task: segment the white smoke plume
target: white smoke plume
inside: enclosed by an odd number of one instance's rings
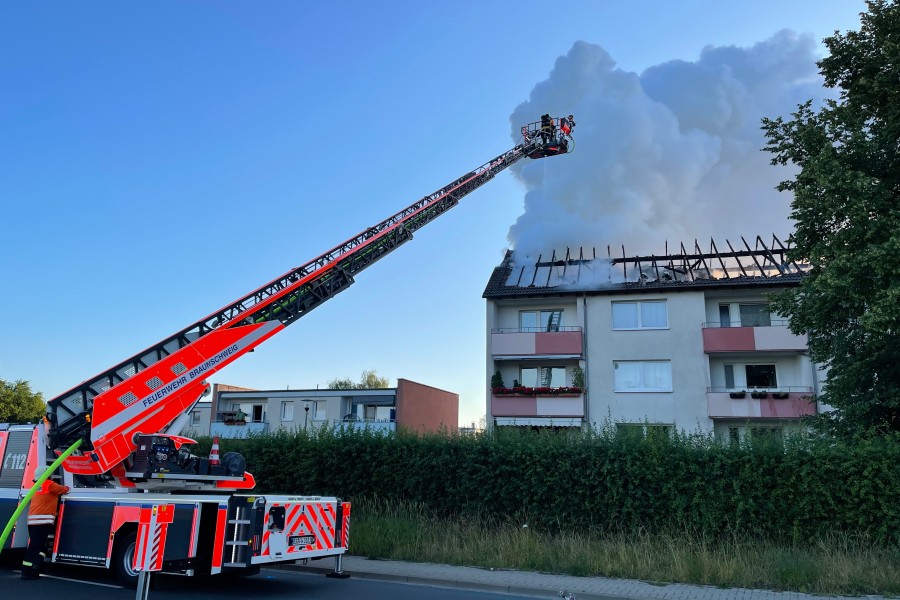
[[[579,40],[566,55],[558,58],[548,78],[536,84],[528,100],[518,106],[510,117],[515,138],[521,125],[549,112],[553,117],[575,114],[575,151],[568,155],[518,163],[513,171],[526,187],[524,210],[507,235],[519,258],[565,254],[565,248],[595,248],[605,258],[607,245],[614,247],[613,256],[620,256],[623,243],[628,255],[663,253],[666,240],[672,253],[681,241],[692,248],[695,238],[708,249],[708,240],[775,235],[785,240],[792,227],[788,217],[791,197],[774,189],[779,181],[792,177],[789,168],[772,166],[761,128],[761,117],[788,116],[803,100],[823,98],[824,92],[816,65],[816,40],[785,30],[751,47],[706,47],[696,62],[672,61],[648,68],[641,75],[616,68],[615,62],[603,48]]]

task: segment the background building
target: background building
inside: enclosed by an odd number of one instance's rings
[[[712,431],[735,437],[757,432],[778,433],[800,425],[800,417],[816,413],[821,372],[808,358],[806,337],[790,334],[785,320],[769,312],[766,295],[799,284],[807,265],[786,261],[786,248],[775,236],[768,246],[757,236],[754,248],[744,241],[745,250],[720,252],[713,242],[709,251],[682,252],[663,256],[597,257],[593,254],[517,263],[511,251],[492,274],[483,296],[487,299],[487,413],[489,425],[566,426],[600,425],[611,420],[618,427]],[[504,386],[491,385],[490,378],[499,370]]]
[[[349,426],[391,431],[399,428],[420,433],[457,430],[459,398],[456,394],[404,379],[398,379],[397,388],[337,390],[329,389],[287,390],[255,390],[214,384],[209,403],[200,402],[193,408],[191,423],[184,429],[198,435],[217,435],[223,437],[244,437],[251,433],[318,428],[327,424],[345,427]],[[244,419],[238,418],[242,412]]]

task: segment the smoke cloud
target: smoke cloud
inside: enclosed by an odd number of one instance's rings
[[[573,113],[576,121],[574,153],[516,164],[512,170],[526,187],[523,213],[509,229],[508,239],[520,258],[564,252],[566,248],[597,247],[598,258],[608,244],[618,249],[623,243],[628,255],[662,253],[668,239],[670,251],[680,242],[693,246],[693,239],[705,240],[776,234],[785,239],[792,227],[788,217],[791,197],[774,189],[780,181],[792,177],[790,167],[771,166],[769,153],[761,151],[765,142],[760,123],[762,117],[787,116],[807,99],[821,100],[825,93],[816,65],[816,43],[812,37],[785,30],[749,48],[708,46],[694,63],[677,60],[650,67],[640,74],[620,70],[602,47],[579,40],[566,55],[558,58],[548,78],[536,84],[530,95],[511,115],[513,137],[518,139],[520,126],[548,112],[555,117]]]

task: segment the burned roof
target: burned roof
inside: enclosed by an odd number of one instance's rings
[[[576,257],[568,248],[564,258],[558,258],[555,251],[547,261],[542,257],[519,261],[512,250],[507,251],[503,261],[493,272],[483,294],[483,298],[499,298],[575,294],[606,294],[675,291],[702,288],[735,288],[765,286],[789,286],[799,284],[810,264],[789,259],[790,239],[786,246],[775,235],[768,246],[758,235],[753,247],[741,236],[744,249],[736,250],[730,241],[724,240],[729,251],[720,251],[714,240],[710,240],[709,251],[703,251],[696,240],[690,253],[682,242],[677,253],[669,253],[667,244],[663,255],[627,256],[622,245],[621,256],[613,257],[611,248],[607,246],[606,257],[598,257],[595,247],[586,252],[584,248],[579,249]]]

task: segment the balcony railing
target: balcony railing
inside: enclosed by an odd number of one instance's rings
[[[261,434],[268,432],[268,423],[260,421],[256,422],[252,421],[239,422],[218,420],[210,424],[210,435],[228,438],[244,438],[252,434]]]
[[[576,331],[581,332],[582,328],[579,326],[554,326],[550,328],[544,327],[527,327],[505,328],[493,328],[490,333],[546,333],[567,332]]]
[[[785,319],[770,319],[764,322],[762,320],[752,319],[745,319],[738,323],[734,322],[723,323],[721,322],[706,322],[702,323],[702,328],[728,328],[751,327],[788,327],[789,321]]]
[[[352,428],[359,429],[364,429],[377,432],[392,432],[396,430],[396,421],[389,419],[364,419],[356,418],[352,419],[344,418],[339,424],[341,429],[348,429]]]
[[[812,388],[808,386],[778,386],[772,387],[747,386],[743,387],[707,387],[707,393],[736,393],[745,392],[748,394],[756,392],[773,393],[785,392],[790,393],[804,393],[811,394]]]

